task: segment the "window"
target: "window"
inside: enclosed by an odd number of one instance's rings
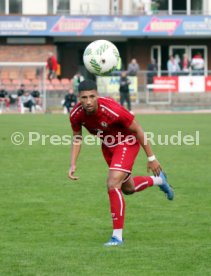
[[[187,2],[186,0],[182,1],[174,0],[172,1],[173,13],[174,14],[186,14],[187,12]]]
[[[70,0],[58,0],[57,3],[58,3],[57,6],[57,12],[69,12],[70,10]]]
[[[22,14],[22,0],[9,0],[9,13],[12,14]]]
[[[48,0],[47,3],[47,13],[49,14],[53,14],[53,2],[55,1],[51,0]]]
[[[152,8],[154,4],[156,10],[156,8],[160,11],[167,11],[168,9],[168,0],[155,0],[151,2]]]
[[[150,14],[162,14],[166,15],[168,13],[169,1],[172,1],[170,0],[151,0],[150,9],[149,8]]]
[[[145,1],[143,0],[133,0],[132,2],[132,6],[133,14],[144,14],[145,12]]]
[[[111,5],[111,10],[112,14],[118,14],[119,10],[119,4],[118,0],[112,0]]]
[[[0,14],[5,14],[5,1],[0,1]]]
[[[201,16],[202,12],[202,4],[203,6],[202,2],[204,1],[198,0],[191,0],[191,14],[200,14]]]

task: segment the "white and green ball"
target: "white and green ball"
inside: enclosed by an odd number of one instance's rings
[[[84,64],[87,70],[91,73],[96,75],[103,76],[110,74],[111,72],[115,70],[118,64],[120,56],[119,57],[119,52],[117,48],[112,42],[105,40],[96,40],[89,44],[86,48],[84,52],[83,57]]]

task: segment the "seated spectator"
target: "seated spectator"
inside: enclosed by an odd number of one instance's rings
[[[29,108],[30,113],[31,112],[34,112],[35,110],[35,104],[34,99],[30,93],[28,92],[30,91],[25,91],[23,95],[19,98],[21,107],[22,110],[22,107]]]
[[[172,55],[168,57],[170,58],[169,59],[167,63],[167,68],[169,76],[175,76],[179,75],[180,69],[180,67],[177,60],[175,59],[173,55]]]
[[[11,104],[16,104],[17,102],[17,98],[18,98],[16,94],[11,94],[9,95],[10,103]]]
[[[78,86],[80,83],[81,82],[85,79],[84,78],[81,74],[82,73],[78,72],[73,76],[73,91],[77,96],[78,92]]]
[[[127,72],[128,76],[137,76],[138,72],[140,69],[140,68],[139,64],[138,64],[136,59],[134,58],[133,58],[130,63],[129,63]]]
[[[17,96],[20,97],[24,94],[25,90],[25,85],[23,84],[21,84],[17,91]]]
[[[34,87],[31,93],[31,95],[34,99],[35,104],[39,106],[41,106],[42,103],[41,102],[40,93],[38,89],[38,86],[36,85],[34,85]]]
[[[193,75],[203,75],[204,73],[204,60],[200,52],[199,52],[195,55],[194,55],[191,61],[191,66],[193,71]]]
[[[68,93],[65,95],[64,100],[63,106],[66,107],[68,113],[70,113],[71,109],[75,106],[77,102],[77,98],[76,96],[73,92],[72,88],[70,88]]]
[[[181,72],[182,70],[181,75],[187,75],[189,74],[190,66],[190,62],[188,58],[186,53],[184,53],[183,56],[182,60],[180,62]]]
[[[9,109],[10,105],[10,99],[7,91],[6,91],[4,86],[2,84],[0,91],[0,101],[1,103],[5,103],[6,108]]]

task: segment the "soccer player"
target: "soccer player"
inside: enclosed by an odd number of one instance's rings
[[[143,190],[149,187],[158,185],[160,189],[164,192],[169,200],[173,200],[174,194],[172,189],[167,182],[166,177],[147,140],[141,127],[135,119],[133,115],[111,98],[99,97],[96,84],[93,80],[85,80],[80,83],[78,88],[79,98],[79,102],[72,110],[70,114],[70,120],[73,132],[73,140],[71,152],[71,162],[69,172],[69,178],[76,181],[79,177],[74,175],[76,168],[76,162],[80,152],[82,137],[82,125],[92,134],[97,135],[102,139],[102,151],[105,159],[109,167],[107,182],[108,193],[110,202],[110,207],[113,223],[113,233],[111,239],[103,245],[108,246],[118,246],[123,244],[122,234],[124,225],[125,203],[123,193],[129,195]],[[141,145],[143,148],[148,159],[147,168],[153,172],[154,176],[137,176],[133,177],[131,174],[134,161],[139,151]]]

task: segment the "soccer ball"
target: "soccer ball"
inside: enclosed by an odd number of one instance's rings
[[[116,69],[117,66],[120,58],[118,49],[117,48],[112,42],[105,40],[96,40],[88,45],[85,50],[83,56],[84,65],[89,72],[96,75],[103,76],[107,75]]]

